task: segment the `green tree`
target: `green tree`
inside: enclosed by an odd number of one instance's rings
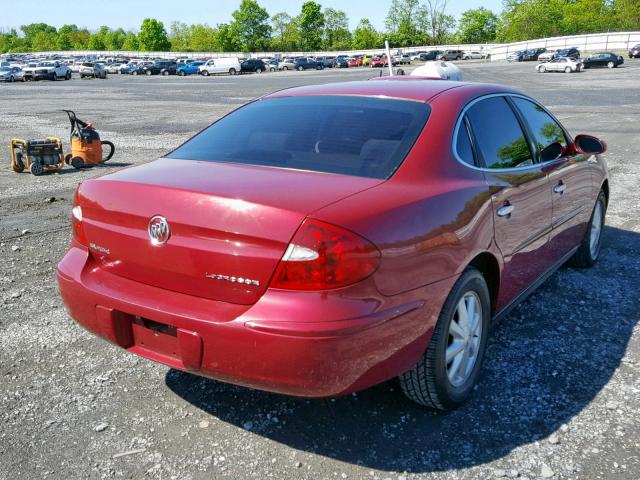
[[[189,42],[189,46],[188,50],[196,52],[209,52],[220,51],[221,49],[219,34],[219,31],[205,24],[199,24],[191,26],[191,36]]]
[[[640,30],[640,2],[637,0],[613,0],[612,9],[615,16],[615,25],[616,29],[624,31]]]
[[[498,16],[489,10],[483,7],[473,9],[469,9],[462,13],[459,23],[459,32],[458,34],[460,42],[469,44],[493,42],[495,40],[498,27],[500,21]]]
[[[292,20],[291,16],[285,12],[279,12],[271,17],[272,35],[273,33],[272,42],[272,48],[277,51],[283,51],[288,49],[288,41],[287,36]]]
[[[122,50],[126,37],[126,33],[123,28],[118,28],[118,29],[107,32],[104,37],[104,41],[105,45],[108,50]]]
[[[240,39],[240,43],[242,51],[257,51],[266,50],[269,43],[271,31],[271,27],[269,23],[269,15],[266,10],[259,5],[256,0],[242,0],[239,7],[232,15],[233,19],[232,23]]]
[[[226,52],[236,52],[241,51],[242,47],[242,40],[234,24],[222,24],[218,25],[218,34],[220,46],[220,50]]]
[[[498,32],[497,37],[499,41],[510,42],[562,35],[562,22],[566,0],[505,0],[502,18],[502,25]]]
[[[136,34],[132,32],[128,32],[124,40],[123,44],[122,49],[128,51],[138,51],[139,47],[138,38]]]
[[[325,23],[325,19],[321,9],[321,5],[312,1],[306,1],[302,6],[301,13],[298,20],[299,24],[301,46],[303,50],[308,51],[318,50],[322,48],[322,33]]]
[[[349,21],[347,15],[344,11],[338,10],[331,8],[326,8],[324,11],[325,22],[323,40],[325,48],[335,50],[345,50],[350,48],[352,37],[349,27]]]
[[[436,44],[447,44],[451,39],[451,31],[455,28],[456,22],[454,17],[446,13],[447,4],[447,0],[426,0],[426,7],[431,39]]]
[[[614,16],[613,11],[613,5],[607,0],[574,0],[576,1],[566,3],[563,9],[563,17],[560,26],[563,34],[568,35],[572,34],[604,32],[615,28],[611,21]],[[637,0],[635,4],[640,4]]]
[[[190,45],[193,32],[194,25],[189,25],[183,22],[174,21],[171,25],[170,30],[170,39],[172,50],[180,52],[185,51],[190,51],[191,47]]]
[[[58,45],[58,38],[57,33],[46,32],[44,31],[38,31],[31,39],[31,50],[35,52],[48,51],[56,50]]]
[[[163,22],[150,18],[148,18],[143,20],[138,37],[139,48],[144,51],[169,51],[171,47]]]
[[[393,0],[385,20],[385,26],[388,28],[387,37],[390,43],[395,46],[411,46],[428,43],[429,39],[428,31],[429,25],[429,18],[427,10],[425,6],[419,3],[419,0]]]
[[[353,32],[352,48],[357,50],[362,49],[371,49],[381,47],[383,42],[381,34],[374,28],[369,19],[363,18]]]

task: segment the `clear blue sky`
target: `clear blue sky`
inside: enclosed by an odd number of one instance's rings
[[[17,27],[26,23],[42,22],[58,26],[67,23],[94,29],[102,25],[137,30],[143,19],[147,17],[156,18],[164,22],[167,29],[172,21],[177,20],[189,23],[207,23],[213,26],[219,23],[229,22],[233,11],[238,7],[240,0],[99,0],[95,1],[67,0],[0,0],[0,23],[0,28]],[[369,18],[376,28],[383,28],[385,19],[391,0],[374,1],[370,0],[315,0],[325,7],[330,7],[346,11],[353,29],[361,18]],[[483,6],[499,14],[502,4],[502,0],[449,0],[447,11],[457,17],[465,10]],[[303,0],[257,0],[271,15],[283,11],[293,16],[299,13]]]

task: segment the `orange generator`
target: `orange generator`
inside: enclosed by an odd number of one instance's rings
[[[115,151],[114,143],[101,140],[99,134],[93,127],[91,123],[87,123],[77,118],[76,114],[70,110],[64,110],[68,115],[71,125],[70,142],[71,140],[71,153],[66,155],[65,162],[78,169],[106,162],[111,159]],[[109,147],[109,153],[105,156],[103,146]]]

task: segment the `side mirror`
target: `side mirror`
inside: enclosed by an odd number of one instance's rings
[[[546,147],[540,152],[540,160],[543,162],[554,160],[558,158],[562,155],[563,151],[562,145],[558,141],[550,144]]]
[[[576,149],[577,153],[588,154],[595,155],[604,153],[606,151],[607,147],[605,142],[593,136],[584,134],[579,134],[581,135],[576,136],[574,142]]]

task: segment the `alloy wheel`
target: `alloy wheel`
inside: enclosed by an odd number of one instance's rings
[[[449,325],[448,342],[445,355],[446,355],[447,375],[450,382],[454,387],[459,387],[467,381],[472,373],[478,357],[482,333],[482,306],[478,295],[472,290],[463,295],[458,304]]]
[[[600,243],[603,220],[603,211],[602,202],[598,201],[595,207],[591,224],[591,229],[590,233],[589,246],[591,256],[594,260],[598,258],[601,242]]]

